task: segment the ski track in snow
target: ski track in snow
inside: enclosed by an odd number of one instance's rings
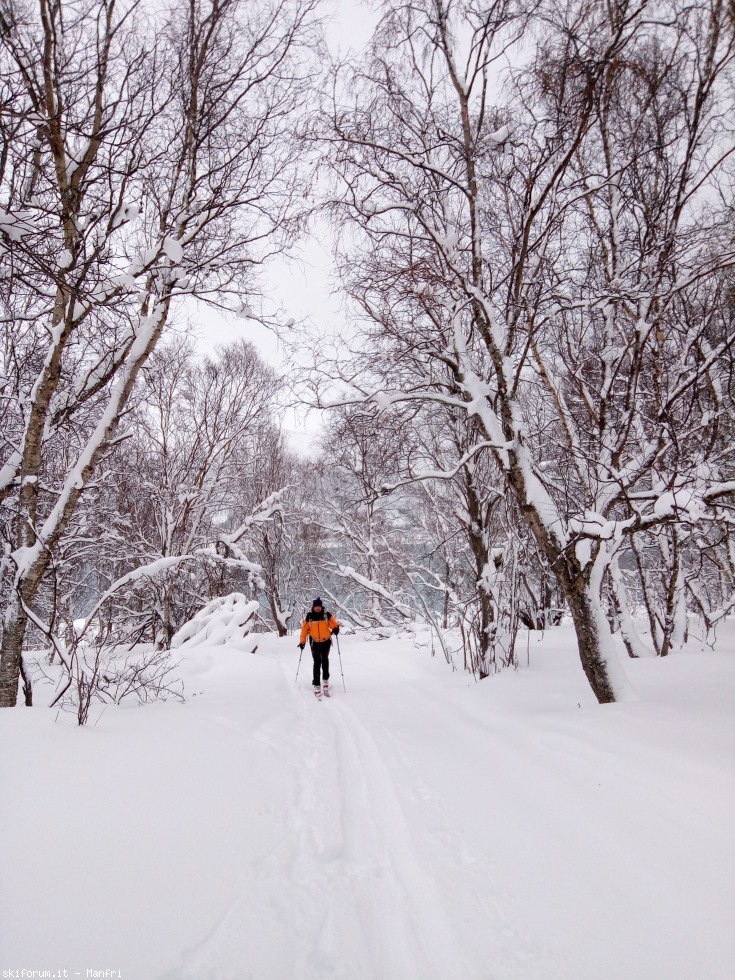
[[[257,656],[225,649],[201,650],[182,664],[188,703],[109,712],[82,731],[35,710],[0,716],[17,749],[0,758],[0,777],[14,803],[5,813],[6,836],[0,839],[0,938],[6,967],[62,962],[75,969],[119,965],[129,980],[728,980],[735,962],[732,816],[735,812],[732,656],[681,657],[629,665],[643,684],[644,699],[634,705],[595,705],[564,631],[557,632],[530,671],[505,672],[480,685],[414,647],[408,638],[372,643],[353,638],[343,648],[348,691],[333,676],[333,698],[316,701],[304,665],[296,688],[293,638],[264,640]],[[44,961],[24,964],[30,952]]]
[[[279,724],[268,722],[269,733],[255,735],[266,744],[277,742],[279,754],[295,762],[291,806],[284,816],[280,843],[246,872],[237,898],[202,942],[185,954],[183,964],[161,980],[189,977],[276,980],[287,978],[354,980],[507,980],[568,980],[567,965],[555,944],[535,936],[526,926],[522,906],[506,884],[497,883],[491,845],[478,857],[454,818],[447,813],[446,781],[420,771],[420,759],[412,756],[408,744],[418,744],[390,727],[405,714],[405,699],[410,699],[410,717],[422,719],[418,743],[426,726],[438,734],[449,727],[453,735],[444,747],[444,765],[460,785],[467,783],[467,771],[481,770],[489,742],[503,759],[495,764],[507,770],[508,784],[515,786],[518,766],[526,766],[529,796],[504,800],[505,809],[533,811],[534,786],[546,776],[533,758],[526,758],[529,740],[518,736],[517,726],[459,710],[436,698],[439,688],[410,660],[388,663],[378,646],[367,661],[353,663],[355,687],[346,697],[333,677],[332,698],[317,702],[307,687],[294,688],[290,664],[280,664],[279,693],[285,707]],[[433,876],[438,856],[443,874],[440,883]],[[392,674],[391,684],[381,683],[387,666]],[[237,727],[221,716],[215,720],[226,728]],[[490,837],[495,830],[490,823],[482,835]],[[473,961],[463,951],[475,946]]]
[[[182,964],[160,979],[191,978],[274,980],[285,978],[352,980],[438,980],[473,976],[469,964],[465,963],[435,882],[420,859],[396,792],[393,780],[371,734],[340,690],[320,704],[303,689],[289,685],[291,664],[283,668],[281,692],[292,708],[290,738],[279,748],[297,763],[292,805],[285,817],[281,842],[250,869],[235,900],[226,908],[204,940],[185,952]],[[301,947],[284,945],[280,932],[306,939]],[[224,717],[211,719],[233,731],[238,727]]]

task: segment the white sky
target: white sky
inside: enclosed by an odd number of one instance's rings
[[[301,329],[331,334],[339,328],[344,316],[341,298],[333,292],[331,281],[331,256],[328,243],[322,243],[313,235],[301,241],[292,259],[279,258],[270,263],[263,277],[266,294],[263,303],[264,311],[271,314],[280,309],[284,310],[283,320],[295,319],[294,339],[299,340]],[[255,320],[238,318],[209,308],[202,303],[192,302],[187,312],[194,325],[196,343],[201,354],[210,353],[216,347],[242,338],[254,344],[265,361],[278,369],[287,370],[294,365],[292,354],[273,332]],[[321,424],[319,413],[299,409],[288,410],[284,419],[284,427],[294,448],[306,452]],[[284,335],[289,336],[290,330],[283,328]]]
[[[266,294],[263,308],[269,313],[284,308],[284,320],[292,318],[297,322],[293,330],[298,331],[299,324],[307,324],[320,334],[331,333],[341,326],[344,316],[342,299],[333,293],[331,247],[328,227],[322,222],[317,222],[314,234],[303,239],[295,250],[293,259],[278,258],[270,264],[263,277]],[[216,346],[243,338],[253,343],[266,361],[276,367],[288,367],[291,362],[288,352],[273,333],[255,321],[240,319],[210,309],[199,303],[193,303],[187,312],[194,323],[198,348],[203,353],[208,353]],[[370,8],[374,5],[356,0],[332,0],[323,4],[327,39],[330,49],[335,56],[346,56],[362,47],[369,41],[378,14]],[[285,420],[285,427],[295,448],[307,448],[320,423],[317,414],[290,411]]]

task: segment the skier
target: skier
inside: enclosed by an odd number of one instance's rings
[[[322,691],[320,684],[320,671],[323,678],[323,691],[326,696],[330,696],[329,685],[329,652],[331,645],[331,636],[339,634],[339,624],[329,612],[325,611],[321,598],[317,597],[313,600],[311,612],[307,613],[301,629],[299,649],[303,651],[307,636],[311,647],[313,660],[313,686],[315,695],[320,698]]]

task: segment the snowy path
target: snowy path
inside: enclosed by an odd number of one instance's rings
[[[188,703],[106,712],[96,726],[79,732],[35,711],[0,715],[0,737],[14,737],[17,751],[4,753],[0,778],[14,804],[6,813],[0,847],[0,948],[4,968],[120,969],[126,980],[653,980],[729,980],[734,974],[735,851],[731,829],[735,815],[734,658],[717,655],[634,665],[641,703],[596,707],[563,633],[534,654],[532,671],[504,674],[480,686],[404,641],[342,643],[348,693],[343,695],[337,658],[333,656],[333,698],[319,704],[310,693],[305,660],[296,689],[294,641],[268,638],[255,656],[207,649],[186,665]]]
[[[304,685],[294,689],[291,662],[281,666],[280,694],[290,709],[287,729],[278,729],[277,743],[286,757],[296,760],[291,804],[285,814],[277,846],[256,860],[241,883],[239,895],[204,942],[167,976],[173,977],[332,977],[401,979],[469,976],[442,902],[439,887],[420,859],[392,777],[371,734],[341,691],[319,705]]]

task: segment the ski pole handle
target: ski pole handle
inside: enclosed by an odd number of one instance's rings
[[[295,687],[297,684],[300,667],[301,659],[303,652],[303,645],[299,644],[300,653],[299,654],[299,658],[296,675],[295,682]]]

